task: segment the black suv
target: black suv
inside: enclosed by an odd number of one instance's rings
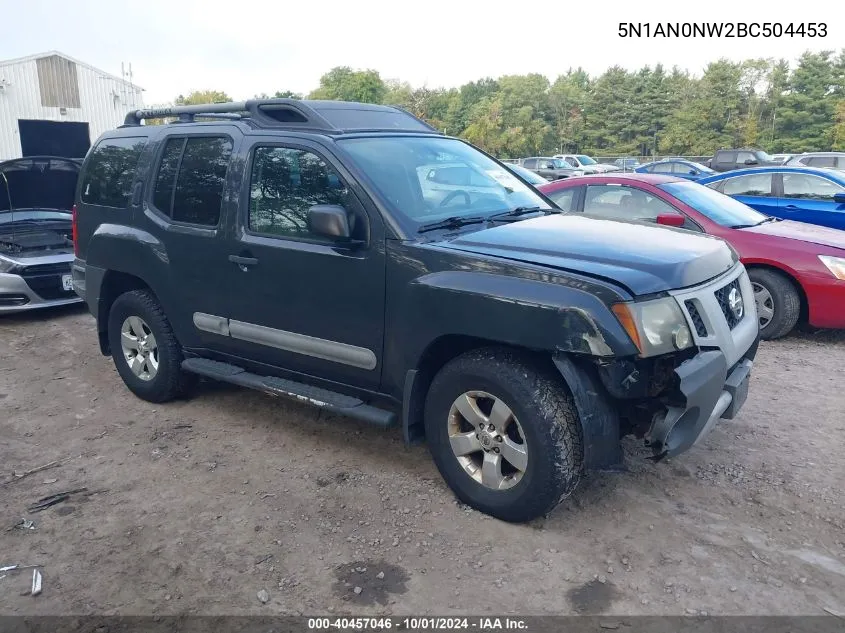
[[[573,490],[585,469],[611,469],[621,464],[620,436],[631,433],[644,437],[658,458],[687,450],[720,418],[732,418],[745,401],[758,332],[752,286],[736,255],[723,241],[678,230],[563,215],[548,199],[491,157],[459,139],[446,137],[399,108],[339,102],[257,100],[247,102],[131,112],[121,128],[102,135],[85,159],[76,196],[74,286],[96,317],[101,351],[112,356],[124,383],[140,398],[161,403],[185,394],[199,375],[292,398],[381,426],[401,425],[407,443],[427,440],[441,474],[462,501],[504,520],[525,521],[548,511]],[[152,117],[176,117],[176,122],[157,126],[140,124]],[[444,169],[461,171],[461,179],[441,177]]]
[[[712,169],[718,172],[722,172],[749,167],[764,166],[772,166],[781,164],[782,163],[762,150],[750,149],[723,149],[717,151],[712,159],[708,160],[708,166]]]

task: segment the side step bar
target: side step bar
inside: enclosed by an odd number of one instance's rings
[[[289,380],[250,373],[244,369],[235,365],[202,358],[191,358],[183,361],[181,367],[187,372],[257,390],[273,395],[287,397],[311,404],[338,414],[358,419],[382,427],[392,427],[398,422],[396,413],[365,404],[362,400],[351,396]]]

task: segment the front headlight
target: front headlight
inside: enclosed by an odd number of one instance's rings
[[[845,280],[845,258],[834,257],[830,256],[820,255],[818,256],[821,261],[830,271],[834,276],[841,280]]]
[[[15,262],[0,256],[0,273],[6,273],[12,271],[19,265]]]
[[[647,357],[659,355],[688,348],[693,344],[691,333],[681,310],[674,298],[668,297],[660,299],[642,302],[617,303],[612,306],[612,310],[640,352],[640,356]]]

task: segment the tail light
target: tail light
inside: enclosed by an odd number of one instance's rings
[[[75,204],[72,208],[72,238],[74,251],[74,255],[77,256],[79,255],[78,230],[78,220],[77,207]]]

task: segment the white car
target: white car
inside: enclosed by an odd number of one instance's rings
[[[558,154],[553,157],[561,159],[566,161],[575,168],[581,170],[586,174],[593,174],[619,171],[620,168],[614,165],[604,164],[599,163],[592,158],[586,155],[564,154]]]
[[[816,167],[834,169],[845,171],[845,152],[808,152],[793,156],[784,164],[788,165]]]

